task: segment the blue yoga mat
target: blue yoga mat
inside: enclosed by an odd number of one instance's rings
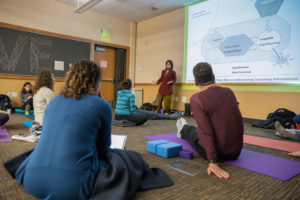
[[[15,113],[22,113],[20,114],[25,113],[25,110],[17,108],[15,108]],[[34,110],[30,110],[29,113],[34,113]]]

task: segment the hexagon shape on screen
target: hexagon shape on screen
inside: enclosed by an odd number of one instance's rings
[[[249,49],[253,44],[253,41],[248,38],[245,34],[241,34],[241,35],[232,36],[225,38],[225,39],[220,46],[219,49],[223,54],[225,57],[236,56],[240,56],[246,54]]]

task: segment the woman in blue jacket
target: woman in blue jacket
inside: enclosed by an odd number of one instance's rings
[[[65,80],[65,85],[61,94],[55,98],[51,100],[46,109],[44,116],[42,134],[34,150],[24,162],[20,166],[15,174],[19,184],[23,185],[28,192],[39,199],[87,199],[91,196],[96,179],[100,171],[107,166],[103,158],[106,153],[109,149],[111,142],[111,136],[112,114],[110,105],[107,101],[95,95],[99,92],[101,77],[101,69],[94,62],[83,60],[74,64],[67,73]]]
[[[148,120],[170,119],[176,119],[180,117],[180,113],[176,113],[169,115],[164,115],[151,111],[144,110],[142,109],[138,109],[135,104],[135,97],[130,90],[132,87],[132,82],[130,79],[126,79],[119,84],[119,90],[117,96],[117,100],[115,112],[115,119],[118,120],[127,120],[133,122],[137,125],[139,125],[143,124]]]

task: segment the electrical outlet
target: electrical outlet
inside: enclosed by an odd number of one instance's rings
[[[182,102],[185,103],[186,101],[186,96],[182,96]]]
[[[174,101],[178,102],[178,96],[175,96],[174,99]]]
[[[12,93],[12,97],[17,97],[17,92],[12,92],[11,95]]]
[[[7,96],[11,97],[12,93],[11,95],[11,92],[7,92]]]

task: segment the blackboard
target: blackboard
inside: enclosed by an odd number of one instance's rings
[[[51,71],[57,78],[63,78],[71,65],[73,63],[81,59],[86,59],[90,60],[90,42],[60,37],[38,33],[17,29],[0,26],[0,74],[24,76],[35,76],[40,72],[46,69]]]

